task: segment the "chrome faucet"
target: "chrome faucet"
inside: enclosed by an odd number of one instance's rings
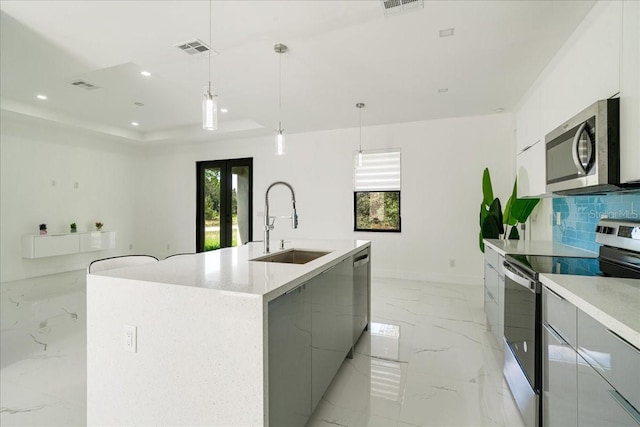
[[[284,185],[290,189],[292,198],[292,215],[283,217],[281,218],[290,218],[292,221],[292,229],[298,229],[298,218],[296,210],[296,203],[294,190],[290,184],[282,181],[278,181],[271,184],[267,189],[265,195],[264,237],[264,253],[270,253],[269,240],[269,232],[274,229],[274,225],[276,217],[271,217],[269,214],[269,200],[268,198],[269,192],[275,185]]]

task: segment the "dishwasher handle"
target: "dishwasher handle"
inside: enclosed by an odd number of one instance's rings
[[[537,282],[533,280],[522,275],[508,263],[504,261],[503,265],[504,269],[503,269],[505,276],[511,280],[519,285],[524,287],[528,289],[534,293],[539,293],[540,291],[539,287]]]
[[[365,255],[355,258],[353,264],[353,268],[357,268],[361,266],[366,265],[369,261],[369,254],[365,254]]]

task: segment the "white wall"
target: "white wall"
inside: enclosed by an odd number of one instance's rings
[[[400,147],[402,151],[402,234],[353,232],[353,152],[357,149],[358,128],[291,135],[287,136],[287,154],[283,157],[274,156],[272,138],[267,137],[156,148],[149,150],[141,183],[143,187],[140,229],[141,251],[160,256],[195,249],[195,161],[250,157],[254,159],[254,240],[262,240],[262,217],[265,190],[270,183],[281,179],[288,182],[295,188],[300,228],[293,231],[286,220],[277,220],[271,239],[273,243],[282,238],[324,238],[369,239],[373,242],[373,274],[381,276],[468,283],[482,283],[482,255],[478,248],[478,219],[481,197],[481,180],[483,168],[490,167],[496,195],[506,201],[513,184],[513,134],[510,114],[501,114],[370,127],[363,128],[363,149]],[[288,215],[290,208],[288,189],[276,186],[270,194],[271,214]],[[449,267],[450,259],[455,259],[456,268]]]
[[[138,169],[142,158],[138,147],[112,140],[97,134],[60,126],[47,122],[3,112],[1,118],[0,151],[1,162],[0,247],[1,282],[85,268],[91,260],[128,251],[129,244],[134,242],[137,215]],[[78,231],[91,230],[97,220],[105,223],[105,229],[117,232],[117,250],[35,259],[21,258],[21,236],[25,234],[38,234],[38,225],[46,222],[49,233],[68,232],[70,223],[77,222]]]

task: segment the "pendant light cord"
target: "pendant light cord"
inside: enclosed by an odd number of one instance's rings
[[[359,108],[360,123],[360,127],[359,142],[359,152],[362,153],[362,147],[361,143],[362,139],[362,107]]]
[[[282,98],[281,83],[281,63],[282,53],[279,53],[279,129],[277,130],[281,131],[281,120],[282,116],[281,109],[282,101],[281,103]]]
[[[208,63],[208,68],[209,82],[208,89],[209,95],[211,92],[211,53],[212,31],[212,27],[211,8],[212,0],[209,0],[209,42]]]

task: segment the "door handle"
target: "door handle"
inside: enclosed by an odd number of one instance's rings
[[[503,265],[504,269],[503,269],[505,276],[521,286],[525,287],[534,293],[538,292],[537,291],[536,286],[536,282],[526,278],[516,273],[509,264],[505,262]]]

